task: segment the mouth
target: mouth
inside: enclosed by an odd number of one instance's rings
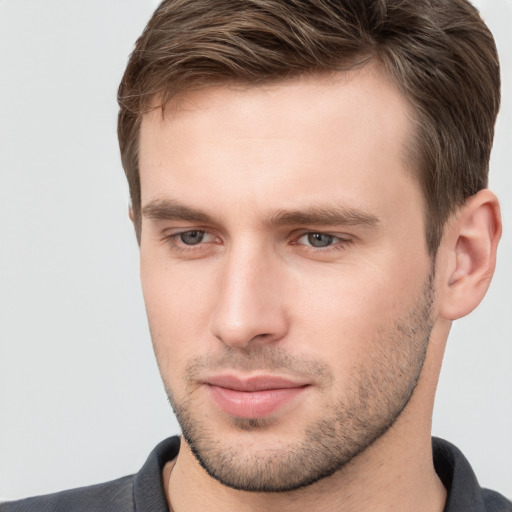
[[[250,418],[254,419],[266,417],[276,412],[292,402],[308,388],[311,384],[295,381],[278,376],[262,375],[242,378],[231,375],[218,375],[205,380],[205,384],[213,401],[221,410],[229,415],[241,418]]]

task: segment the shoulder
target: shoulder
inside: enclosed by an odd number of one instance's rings
[[[468,461],[459,449],[447,441],[437,438],[433,438],[433,456],[436,472],[448,491],[445,512],[512,512],[512,503],[500,493],[481,487]]]
[[[512,512],[512,502],[511,502],[499,493],[489,489],[482,489],[482,494],[483,500],[485,504],[485,508],[486,512]]]
[[[37,497],[33,497],[17,501],[0,504],[0,512],[111,512],[134,512],[133,499],[133,486],[134,476],[128,476],[109,482],[65,491]]]
[[[109,482],[16,501],[0,503],[0,512],[133,512],[137,511],[168,512],[167,502],[162,481],[162,471],[165,464],[176,457],[179,451],[180,441],[179,437],[175,436],[163,441],[155,447],[138,473]]]

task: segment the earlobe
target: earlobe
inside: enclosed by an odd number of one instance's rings
[[[501,219],[499,203],[495,195],[486,189],[470,197],[458,211],[453,220],[447,226],[445,236],[442,243],[443,261],[444,270],[441,274],[441,282],[438,283],[440,300],[440,315],[446,319],[454,320],[470,313],[482,300],[489,286],[495,267],[497,246],[501,235]]]

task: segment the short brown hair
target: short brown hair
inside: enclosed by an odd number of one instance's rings
[[[311,74],[345,70],[373,59],[378,59],[416,110],[416,125],[412,140],[414,165],[425,199],[426,239],[430,253],[434,256],[439,245],[446,220],[467,198],[486,186],[490,153],[500,98],[499,64],[493,37],[474,7],[467,0],[164,0],[157,9],[137,42],[129,61],[118,91],[119,112],[118,133],[123,165],[128,180],[137,237],[140,242],[141,218],[141,196],[138,162],[138,144],[141,119],[158,97],[162,106],[179,93],[229,82],[256,85],[280,81],[307,73]]]

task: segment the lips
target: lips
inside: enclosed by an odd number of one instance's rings
[[[224,412],[230,415],[241,418],[264,418],[283,408],[306,390],[307,384],[276,376],[254,376],[247,378],[240,378],[230,375],[220,375],[206,379],[205,384],[214,403]]]

